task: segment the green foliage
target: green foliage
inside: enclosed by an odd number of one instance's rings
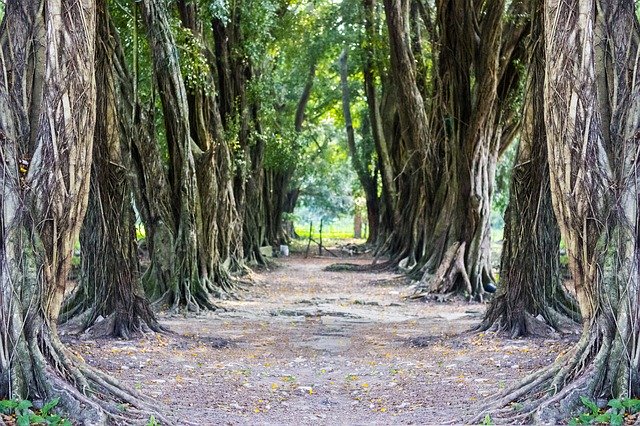
[[[498,217],[503,218],[509,199],[511,177],[516,156],[518,143],[515,140],[508,149],[504,153],[498,162],[496,170],[496,175],[492,206],[492,211]]]
[[[28,400],[22,400],[18,399],[12,400],[4,400],[0,401],[0,413],[11,416],[15,416],[16,425],[21,426],[34,425],[71,426],[71,422],[52,412],[59,402],[59,398],[55,398],[48,402],[39,410],[34,410],[32,402]]]
[[[319,223],[321,218],[328,222],[353,211],[353,188],[356,178],[349,161],[345,146],[343,132],[335,127],[331,120],[327,120],[315,128],[314,139],[304,152],[297,168],[296,185],[301,188],[301,194],[299,200],[299,207],[296,212],[304,222],[312,221]]]
[[[625,416],[635,414],[640,412],[640,400],[628,398],[613,399],[608,402],[608,409],[600,409],[595,402],[586,397],[581,396],[581,401],[588,411],[569,421],[569,425],[604,424],[615,426],[621,426],[624,422]]]
[[[488,414],[486,414],[481,424],[484,425],[494,425],[494,423],[490,415]]]
[[[148,421],[147,420],[146,426],[159,426],[160,424],[155,418],[154,416],[151,416]]]
[[[177,19],[172,22],[172,26],[176,37],[176,42],[180,55],[180,67],[186,87],[193,90],[202,89],[206,94],[211,94],[213,90],[213,85],[210,79],[210,68],[204,53],[205,49],[204,43],[199,37],[195,37],[191,30],[182,26],[181,22]]]
[[[225,24],[229,23],[230,17],[230,12],[228,2],[225,0],[210,0],[208,3],[208,11],[211,18],[219,20]]]

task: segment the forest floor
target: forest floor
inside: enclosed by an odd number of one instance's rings
[[[253,273],[254,285],[237,300],[221,301],[223,311],[192,317],[160,315],[161,323],[172,330],[173,334],[148,336],[132,341],[66,339],[89,363],[109,372],[123,382],[156,399],[171,419],[180,424],[259,424],[286,425],[329,424],[437,424],[458,422],[474,413],[476,404],[534,370],[553,361],[575,338],[509,340],[491,333],[469,333],[481,320],[485,304],[414,302],[403,299],[411,293],[405,282],[391,273],[324,271],[336,259],[291,257],[278,260],[279,268]],[[354,262],[369,263],[363,259]]]

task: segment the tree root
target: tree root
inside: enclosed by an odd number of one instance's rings
[[[602,397],[613,397],[612,383],[606,383],[611,377],[615,377],[624,361],[620,356],[611,356],[617,351],[612,351],[612,343],[606,341],[606,334],[598,332],[590,333],[587,329],[580,341],[566,353],[560,355],[553,364],[524,378],[522,381],[503,391],[480,407],[474,417],[465,420],[466,423],[479,423],[489,414],[495,422],[503,420],[509,423],[517,421],[551,424],[558,424],[577,414],[582,406],[580,397],[584,396],[594,399]],[[516,402],[521,409],[516,412],[509,405]]]
[[[82,358],[63,345],[54,332],[52,333],[39,333],[39,336],[28,339],[33,369],[31,373],[36,388],[25,394],[26,397],[37,398],[35,397],[47,398],[60,397],[60,409],[77,424],[97,425],[112,422],[145,424],[151,416],[164,424],[174,423],[161,413],[162,408],[157,401],[149,398],[134,390],[123,385],[108,375],[85,363]]]
[[[163,333],[169,331],[158,322],[148,302],[140,296],[134,295],[129,307],[114,307],[110,314],[99,312],[104,309],[105,300],[93,300],[86,294],[79,295],[79,290],[74,297],[66,304],[64,313],[61,317],[60,324],[75,334],[87,334],[93,337],[110,337],[130,339],[136,335],[152,332]]]
[[[368,264],[364,265],[360,264],[344,263],[335,263],[328,266],[324,268],[325,271],[340,272],[382,272],[396,269],[396,265],[390,261],[376,264]]]
[[[451,293],[464,292],[470,297],[474,293],[471,282],[466,270],[464,257],[465,255],[466,242],[454,242],[446,251],[439,266],[434,274],[425,271],[414,293],[410,298],[415,299],[422,298],[434,293]],[[462,279],[462,286],[458,286],[458,278]]]
[[[578,323],[553,309],[549,308],[545,308],[545,312],[535,316],[528,312],[524,308],[519,312],[511,312],[511,316],[508,320],[504,315],[495,316],[491,316],[485,319],[474,331],[481,332],[487,331],[506,334],[511,339],[515,339],[521,337],[540,337],[544,338],[557,337],[559,333],[564,334],[574,331],[577,327]],[[551,321],[546,319],[552,317]]]

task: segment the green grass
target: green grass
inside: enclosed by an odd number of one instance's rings
[[[341,231],[330,231],[326,232],[323,230],[322,236],[323,240],[334,239],[353,239],[354,235],[353,231],[349,232]],[[304,231],[296,229],[296,233],[302,238],[306,240],[309,236],[309,230]],[[313,232],[312,237],[318,241],[320,237],[320,232]]]

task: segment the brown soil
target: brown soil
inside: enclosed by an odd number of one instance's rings
[[[179,424],[271,424],[275,425],[340,424],[435,424],[458,422],[473,414],[477,403],[534,370],[550,363],[574,338],[509,340],[489,333],[477,334],[465,332],[479,323],[485,305],[461,303],[411,302],[402,299],[412,291],[391,273],[329,272],[323,269],[335,259],[317,258],[312,259],[286,258],[278,269],[255,273],[255,285],[238,301],[224,301],[220,303],[227,311],[192,317],[160,317],[162,324],[170,328],[175,334],[146,336],[135,341],[65,339],[91,364],[104,369],[123,382],[157,399],[169,417]]]

